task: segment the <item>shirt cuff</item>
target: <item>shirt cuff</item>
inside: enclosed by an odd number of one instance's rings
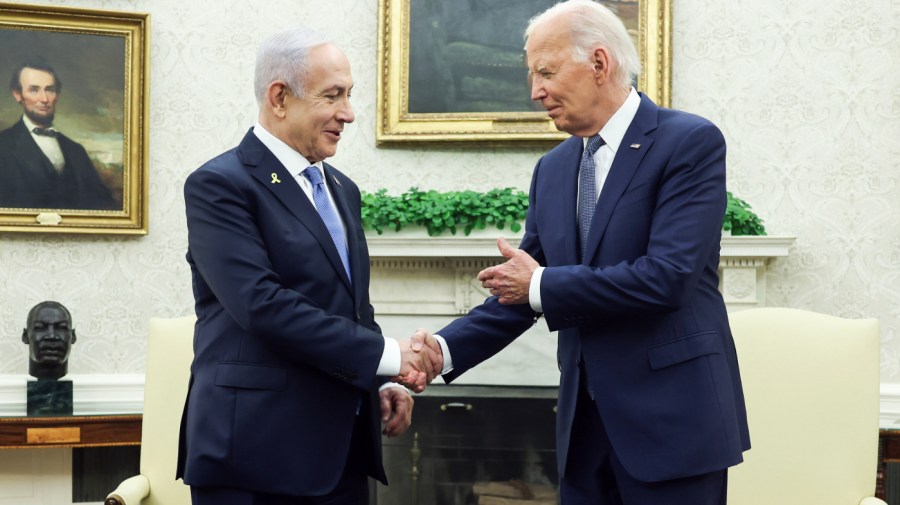
[[[384,337],[385,343],[382,356],[375,375],[392,377],[396,376],[400,373],[401,363],[401,355],[399,342],[392,338]]]
[[[450,355],[449,349],[447,344],[444,338],[440,335],[434,334],[433,336],[439,343],[442,349],[443,367],[441,371],[441,375],[448,373],[453,370],[452,359]]]
[[[541,297],[540,283],[545,267],[537,267],[533,273],[529,287],[529,302],[532,309],[538,313],[543,313]]]
[[[384,390],[387,388],[397,388],[401,389],[411,396],[412,394],[406,387],[398,383],[389,381],[382,384],[379,388],[379,392]]]

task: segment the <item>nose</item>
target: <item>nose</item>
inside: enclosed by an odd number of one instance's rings
[[[345,123],[351,123],[355,121],[355,114],[352,106],[349,101],[345,103],[345,105],[339,112],[337,118],[341,121]]]
[[[531,81],[531,100],[536,101],[542,100],[547,95],[542,83],[542,79],[538,76],[534,76]]]

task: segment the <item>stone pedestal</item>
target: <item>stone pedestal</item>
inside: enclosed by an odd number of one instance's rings
[[[45,380],[27,382],[27,416],[54,416],[73,415],[73,386],[71,381],[67,380],[53,381]]]

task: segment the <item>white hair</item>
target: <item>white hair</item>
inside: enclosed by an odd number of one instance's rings
[[[526,41],[536,28],[552,19],[562,18],[571,37],[573,59],[591,62],[593,51],[596,47],[601,46],[607,49],[612,59],[618,63],[614,78],[622,86],[627,88],[635,81],[641,70],[638,54],[633,41],[620,18],[606,7],[592,0],[568,0],[556,4],[531,19],[525,32]]]
[[[254,79],[254,85],[255,93],[258,104],[264,103],[268,87],[273,81],[284,80],[291,92],[296,96],[300,96],[304,94],[309,72],[309,67],[307,59],[310,50],[321,45],[332,43],[331,39],[324,34],[307,28],[294,28],[279,32],[269,37],[262,43],[257,52]]]

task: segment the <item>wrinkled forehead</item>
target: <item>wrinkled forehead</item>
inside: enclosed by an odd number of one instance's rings
[[[311,49],[308,57],[309,67],[308,83],[311,88],[332,87],[351,88],[353,84],[349,60],[341,49],[334,44],[326,43]]]
[[[538,26],[532,33],[528,39],[526,45],[526,58],[529,68],[534,70],[536,65],[546,64],[551,61],[557,61],[571,58],[572,52],[571,38],[568,32],[563,30],[554,30],[552,26],[548,22]]]

